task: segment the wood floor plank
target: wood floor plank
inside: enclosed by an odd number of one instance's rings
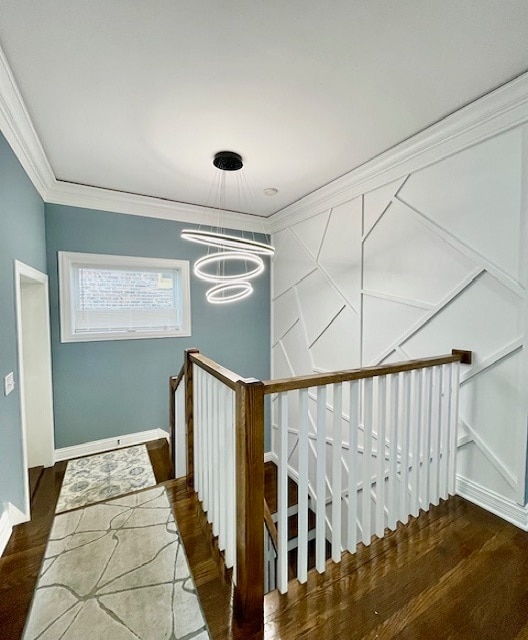
[[[219,550],[195,494],[189,491],[184,480],[170,480],[172,472],[166,440],[147,444],[157,482],[164,484],[173,507],[205,615],[213,640],[324,640],[366,640],[370,639],[405,640],[451,639],[458,640],[528,640],[528,534],[458,497],[451,498],[381,539],[374,539],[369,547],[359,546],[357,554],[344,554],[341,564],[328,563],[324,575],[310,570],[306,585],[292,583],[287,594],[270,593],[265,597],[264,632],[251,634],[233,620],[233,591],[230,571],[225,570]],[[66,464],[61,463],[44,471],[35,491],[32,522],[17,526],[0,562],[0,640],[20,640],[52,521],[56,502]],[[272,500],[274,488],[267,488]]]

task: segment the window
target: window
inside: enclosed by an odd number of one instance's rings
[[[68,342],[190,336],[190,324],[189,262],[180,260],[106,255],[65,252],[59,252],[59,274],[61,329],[61,342]]]

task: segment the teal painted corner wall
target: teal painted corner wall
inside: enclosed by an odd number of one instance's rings
[[[204,247],[180,240],[181,229],[190,225],[170,221],[56,205],[46,204],[46,236],[50,293],[55,425],[55,447],[59,448],[150,429],[168,427],[168,377],[179,372],[185,348],[196,347],[203,353],[245,377],[269,378],[270,346],[270,295],[269,264],[265,274],[254,280],[255,292],[249,298],[231,305],[211,305],[206,302],[205,295],[208,285],[191,276],[191,304],[192,336],[188,338],[172,338],[76,343],[60,343],[57,251],[68,251],[184,259],[192,262],[204,254]]]
[[[46,272],[44,204],[2,134],[0,134],[0,379],[10,372],[15,372],[16,389],[7,397],[0,391],[0,515],[5,502],[12,502],[19,510],[24,510],[24,475],[20,407],[14,278],[14,260],[18,260],[42,272]]]

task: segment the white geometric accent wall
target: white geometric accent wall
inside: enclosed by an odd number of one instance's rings
[[[315,372],[337,370],[449,353],[452,348],[473,350],[473,365],[462,368],[458,469],[459,475],[484,489],[520,504],[524,501],[526,466],[528,383],[526,373],[526,333],[527,177],[526,156],[528,133],[526,125],[503,133],[333,208],[318,213],[273,235],[276,248],[272,275],[273,378],[280,378]]]

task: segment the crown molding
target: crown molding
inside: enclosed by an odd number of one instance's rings
[[[266,219],[257,216],[205,207],[145,196],[59,181],[55,176],[33,124],[4,52],[0,46],[0,129],[37,191],[45,202],[154,218],[204,225],[218,226],[219,218],[223,227],[245,231],[267,233]]]
[[[48,203],[65,205],[117,213],[182,222],[198,225],[209,225],[215,227],[220,225],[225,228],[262,233],[267,233],[266,219],[257,216],[178,202],[149,196],[144,196],[95,187],[82,185],[55,180],[53,185],[47,189],[44,200]]]
[[[528,73],[524,73],[515,79],[455,112],[357,168],[268,217],[269,233],[277,232],[383,185],[403,177],[412,172],[435,163],[462,150],[528,121]]]
[[[35,187],[45,202],[195,224],[217,226],[219,217],[223,226],[227,228],[264,233],[276,232],[431,164],[520,124],[528,121],[528,72],[522,75],[362,165],[267,218],[178,202],[60,181],[55,176],[32,122],[5,55],[0,47],[0,129]]]
[[[40,196],[44,199],[50,185],[55,181],[55,177],[34,127],[3,50],[0,47],[0,129]]]

